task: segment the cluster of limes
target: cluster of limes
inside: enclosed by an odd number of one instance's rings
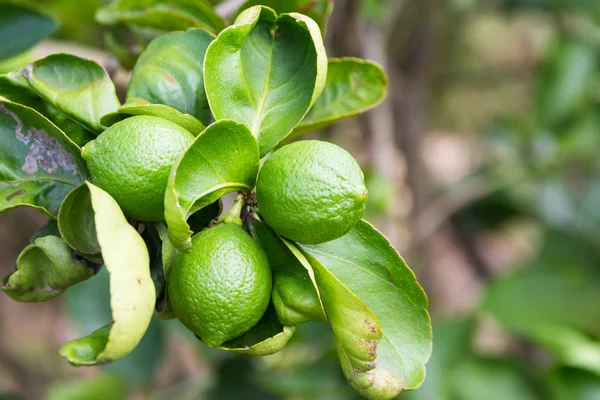
[[[217,224],[193,235],[190,253],[179,253],[168,277],[169,295],[174,312],[184,325],[210,346],[217,346],[246,332],[258,322],[266,310],[271,296],[272,280],[267,258],[263,250],[244,229],[237,209],[232,211],[227,218],[222,218]],[[349,153],[336,145],[319,141],[300,141],[282,147],[274,152],[264,163],[260,170],[256,185],[257,214],[279,235],[295,242],[307,244],[317,244],[337,239],[350,231],[363,215],[367,198],[363,174],[358,164]],[[168,178],[173,164],[194,140],[192,134],[176,124],[161,118],[148,116],[134,116],[115,124],[85,146],[82,152],[83,158],[87,161],[93,182],[113,196],[127,216],[142,221],[159,221],[164,219],[164,197]]]

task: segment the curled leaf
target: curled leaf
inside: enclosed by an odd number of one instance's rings
[[[190,215],[213,203],[225,194],[236,191],[250,192],[254,186],[259,166],[258,147],[256,141],[247,127],[234,121],[224,120],[213,123],[199,135],[173,166],[168,182],[165,197],[165,217],[169,230],[169,237],[174,246],[182,251],[188,251],[191,245],[191,237],[193,233],[186,221]]]
[[[2,290],[14,300],[26,302],[41,302],[51,300],[64,292],[68,287],[87,279],[94,275],[94,271],[82,260],[75,260],[70,247],[58,236],[49,235],[35,239],[34,243],[26,247],[18,257],[15,271],[4,280]]]
[[[53,54],[22,68],[19,72],[35,92],[48,103],[65,115],[91,131],[97,133],[103,132],[104,128],[100,123],[100,118],[104,115],[117,110],[120,104],[116,96],[115,88],[106,71],[96,62],[67,54]]]
[[[115,200],[101,189],[88,182],[85,183],[90,195],[96,229],[96,236],[102,252],[103,259],[110,276],[111,307],[113,319],[112,323],[96,331],[89,336],[69,342],[60,350],[60,354],[66,357],[70,363],[78,365],[90,365],[118,360],[131,352],[141,340],[150,323],[156,301],[155,290],[150,274],[148,253],[145,243],[136,230],[127,221]]]
[[[257,139],[262,157],[284,139],[301,120],[323,90],[327,71],[327,60],[319,28],[313,20],[303,15],[294,13],[277,16],[273,9],[257,6],[244,11],[236,20],[234,25],[221,32],[208,48],[204,68],[204,75],[207,94],[211,109],[216,119],[232,119],[247,125]]]
[[[90,255],[94,255],[101,252],[101,248],[97,238],[95,220],[95,214],[92,205],[91,193],[85,184],[70,192],[64,200],[58,214],[58,227],[64,240],[74,249],[84,254]]]
[[[327,315],[334,331],[342,367],[347,379],[365,397],[375,399],[392,399],[402,391],[419,387],[425,376],[424,365],[430,357],[432,340],[431,323],[427,310],[427,298],[412,272],[386,238],[365,221],[360,221],[348,234],[336,240],[316,245],[297,245],[313,267]]]

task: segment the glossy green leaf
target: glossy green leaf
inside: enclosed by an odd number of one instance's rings
[[[283,348],[292,336],[295,330],[295,326],[284,326],[278,320],[277,315],[272,304],[271,304],[260,321],[246,333],[239,337],[226,342],[219,347],[220,349],[248,355],[259,356],[274,354]]]
[[[4,38],[0,47],[0,60],[16,56],[28,50],[38,42],[52,33],[57,27],[57,22],[50,17],[28,6],[15,3],[5,3],[0,3],[0,37]]]
[[[146,115],[159,117],[175,123],[181,126],[190,132],[195,136],[205,129],[205,125],[191,115],[182,113],[168,106],[161,104],[147,104],[139,103],[137,104],[126,104],[120,107],[116,113],[111,113],[106,115],[101,118],[101,122],[104,126],[108,127],[128,117],[136,115]]]
[[[387,78],[382,68],[374,62],[353,58],[342,58],[340,59],[330,59],[329,63],[325,88],[309,112],[294,130],[290,137],[298,137],[312,131],[324,128],[340,120],[353,117],[375,107],[385,99],[387,92]]]
[[[224,30],[208,48],[204,71],[206,90],[211,109],[216,119],[233,119],[248,126],[257,139],[262,157],[284,139],[301,120],[323,90],[327,71],[327,60],[319,28],[311,18],[295,13],[277,16],[272,9],[258,6],[244,11],[237,19],[234,25]]]
[[[64,114],[92,132],[100,133],[104,129],[99,120],[103,115],[116,111],[120,104],[116,96],[115,88],[106,71],[96,62],[67,54],[54,54],[37,61],[21,69],[20,73],[34,91],[47,102]]]
[[[99,23],[111,26],[125,23],[157,30],[168,31],[183,30],[194,27],[202,28],[216,33],[225,27],[224,22],[216,13],[211,4],[204,0],[118,0],[98,10],[96,14],[96,19]]]
[[[115,200],[102,190],[90,183],[85,182],[90,194],[96,229],[96,235],[102,251],[103,260],[110,275],[111,306],[113,322],[88,336],[65,344],[60,350],[60,354],[67,358],[70,363],[77,365],[90,365],[118,360],[131,352],[138,344],[149,326],[156,300],[154,285],[150,276],[148,251],[144,242],[136,230],[127,221]]]
[[[320,27],[323,32],[326,30],[327,22],[330,15],[333,10],[333,0],[247,0],[240,8],[237,13],[238,16],[243,11],[254,6],[259,5],[270,7],[278,14],[295,12],[306,15],[315,21]]]
[[[334,331],[342,367],[349,382],[365,397],[376,399],[392,398],[402,391],[419,387],[425,376],[425,365],[431,354],[431,322],[426,309],[428,304],[426,296],[412,272],[386,238],[365,221],[360,221],[348,234],[336,240],[317,245],[297,245],[313,267],[326,313]]]
[[[126,105],[164,104],[173,108],[184,114],[188,114],[196,118],[206,125],[212,123],[212,116],[205,91],[203,75],[205,54],[208,47],[215,38],[211,33],[201,29],[189,29],[184,32],[172,32],[159,37],[153,40],[139,58],[134,69],[128,90]],[[195,129],[190,132],[198,134],[202,129]]]
[[[211,204],[227,193],[237,191],[250,192],[254,186],[259,167],[258,147],[256,141],[246,126],[233,121],[223,120],[214,123],[198,136],[188,149],[173,166],[169,179],[165,196],[165,217],[169,230],[169,238],[175,247],[183,251],[189,251],[192,232],[186,220],[192,214]]]
[[[36,239],[34,243],[23,250],[17,260],[16,271],[6,278],[2,290],[14,300],[28,302],[41,302],[50,300],[62,294],[68,287],[87,279],[93,276],[94,272],[85,261],[75,260],[70,247],[59,237],[50,235]]]
[[[326,316],[317,290],[313,269],[298,251],[295,256],[288,246],[293,247],[291,243],[286,244],[268,225],[256,219],[251,222],[250,233],[263,249],[268,258],[273,276],[273,285],[272,302],[278,318],[282,324],[290,326],[310,321],[326,321]],[[298,257],[304,259],[304,264],[299,261]]]
[[[98,272],[96,276],[69,289],[62,297],[71,324],[80,332],[91,332],[112,319],[110,281],[110,275],[104,267]],[[131,384],[142,385],[147,385],[152,383],[156,370],[160,365],[166,348],[164,330],[164,324],[156,318],[152,318],[149,326],[138,346],[129,354],[122,359],[100,367],[105,371],[119,375]]]
[[[52,384],[49,389],[45,398],[48,400],[102,400],[108,399],[115,400],[126,400],[128,392],[127,383],[123,378],[117,375],[109,374],[102,374],[92,378],[64,381],[58,381]]]
[[[65,136],[63,132],[37,112],[30,108],[17,104],[0,100],[0,212],[20,206],[31,206],[51,216],[57,216],[60,205],[66,195],[73,189],[83,183],[88,176],[86,164],[80,155],[79,148]]]

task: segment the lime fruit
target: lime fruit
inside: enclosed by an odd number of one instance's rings
[[[158,117],[148,116],[134,116],[119,122],[107,129],[94,140],[86,144],[82,150],[82,156],[87,162],[93,183],[108,192],[119,204],[126,216],[143,221],[158,221],[164,219],[164,196],[170,171],[173,164],[192,142],[194,138],[191,133],[177,124]]]
[[[207,345],[215,347],[246,332],[260,321],[268,306],[272,287],[271,271],[265,254],[255,241],[238,225],[221,223],[192,236],[191,253],[180,253],[169,274],[168,287],[172,308],[181,322]]]
[[[269,225],[279,234],[294,241],[307,244],[318,244],[339,238],[348,232],[361,218],[364,212],[368,195],[364,180],[364,176],[358,164],[348,152],[336,145],[324,142],[307,140],[289,144],[276,151],[264,164],[259,174],[256,190],[259,211],[265,221]]]

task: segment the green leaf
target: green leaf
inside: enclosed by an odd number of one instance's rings
[[[102,400],[108,399],[115,400],[126,400],[128,392],[127,387],[127,383],[121,376],[110,374],[102,374],[102,375],[87,379],[55,382],[49,389],[45,398],[48,400]]]
[[[273,285],[272,302],[278,318],[282,324],[290,326],[310,321],[326,321],[326,316],[317,289],[313,269],[299,251],[295,248],[296,254],[292,253],[293,244],[284,242],[271,228],[255,218],[251,223],[249,228],[253,237],[264,250],[273,274]],[[305,262],[299,262],[300,258]]]
[[[125,23],[141,27],[152,28],[156,30],[168,31],[183,30],[194,27],[202,28],[214,33],[218,32],[225,27],[224,21],[216,13],[211,4],[203,0],[119,0],[99,9],[96,14],[96,19],[100,24],[112,26]]]
[[[139,115],[146,115],[159,117],[168,120],[177,124],[189,131],[195,136],[206,128],[205,126],[193,116],[188,114],[184,114],[168,106],[160,104],[146,104],[141,103],[137,104],[126,104],[120,107],[117,112],[108,114],[101,118],[102,125],[108,127],[130,116]]]
[[[237,13],[236,16],[247,9],[257,5],[263,5],[271,8],[278,14],[295,12],[306,15],[314,20],[320,27],[323,32],[325,32],[328,19],[333,9],[333,0],[247,0],[240,8]]]
[[[169,228],[169,237],[174,246],[182,251],[189,251],[192,232],[186,220],[192,214],[216,201],[225,194],[236,191],[250,192],[254,186],[259,167],[258,147],[256,141],[247,127],[234,121],[223,120],[214,123],[199,135],[192,144],[173,166],[169,179],[165,196],[165,219]]]
[[[295,326],[284,326],[278,320],[277,315],[272,304],[271,304],[260,321],[246,333],[239,337],[226,342],[218,348],[220,349],[248,355],[259,356],[263,356],[276,353],[284,347],[292,336],[295,330]]]
[[[19,72],[32,89],[48,103],[67,116],[91,131],[97,133],[102,132],[104,128],[100,123],[100,118],[104,115],[117,110],[120,104],[116,96],[115,88],[106,71],[96,62],[67,54],[54,54],[37,61],[23,68]]]
[[[4,38],[2,46],[0,48],[0,60],[16,56],[28,50],[38,42],[51,34],[57,27],[57,22],[50,17],[28,6],[5,2],[0,4],[0,37]]]
[[[215,38],[213,34],[201,29],[189,29],[184,32],[172,32],[154,39],[140,57],[135,65],[127,93],[127,105],[148,104],[163,104],[173,108],[183,113],[192,115],[206,125],[212,123],[212,117],[204,89],[204,56],[209,45]],[[193,129],[191,133],[198,133],[203,129]]]
[[[0,100],[0,212],[20,206],[31,206],[51,216],[55,217],[63,199],[71,190],[83,183],[88,176],[87,168],[78,147],[66,137],[64,133],[40,114],[32,109],[18,104]]]
[[[261,158],[283,140],[302,119],[324,88],[327,71],[327,60],[319,28],[313,20],[300,14],[283,14],[278,16],[269,8],[257,6],[244,11],[237,19],[235,25],[225,29],[209,47],[207,51],[204,75],[207,94],[211,109],[216,119],[232,119],[247,125],[258,140]]]
[[[90,183],[85,182],[90,194],[96,229],[96,235],[102,251],[103,260],[110,275],[111,306],[113,322],[86,337],[69,342],[61,348],[60,354],[67,358],[70,363],[77,365],[91,365],[118,360],[131,352],[138,344],[149,326],[156,300],[154,285],[150,276],[148,251],[143,240],[135,229],[127,221],[115,200],[102,190]]]
[[[431,354],[431,323],[427,310],[427,298],[412,272],[386,238],[365,221],[360,221],[348,234],[336,240],[317,245],[297,245],[313,267],[324,306],[335,335],[342,367],[347,379],[363,396],[375,399],[392,398],[402,391],[419,387],[425,376],[425,365]]]
[[[14,300],[26,302],[41,302],[50,300],[62,294],[68,287],[87,279],[93,276],[94,272],[85,261],[74,260],[70,247],[58,236],[45,236],[35,240],[34,244],[27,246],[18,257],[16,271],[6,278],[2,290]]]
[[[324,128],[340,120],[350,118],[375,107],[385,99],[387,92],[387,78],[382,68],[374,62],[353,58],[343,58],[339,59],[330,59],[329,64],[325,89],[311,109],[299,125],[295,128],[290,137],[298,137],[312,131]]]
[[[64,240],[74,249],[84,254],[91,255],[95,255],[101,253],[101,248],[97,238],[95,220],[95,213],[92,205],[91,192],[85,184],[71,191],[65,198],[58,213],[58,227]]]

